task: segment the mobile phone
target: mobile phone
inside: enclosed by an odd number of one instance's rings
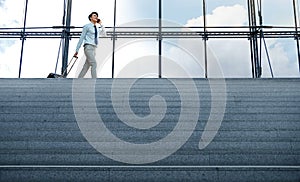
[[[100,23],[101,20],[99,19],[98,18],[97,23]]]

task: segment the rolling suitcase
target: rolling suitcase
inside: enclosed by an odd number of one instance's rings
[[[78,57],[73,56],[66,68],[63,72],[63,74],[61,75],[55,73],[57,72],[53,73],[48,73],[50,74],[46,77],[48,78],[66,78],[66,77],[70,72],[72,69],[78,58]],[[70,65],[71,65],[71,68],[70,68],[68,72],[67,70],[69,66]]]

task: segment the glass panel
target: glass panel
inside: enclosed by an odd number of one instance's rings
[[[282,77],[299,77],[297,54],[296,42],[292,39],[268,39],[267,42],[268,51],[271,65],[273,73],[275,78]],[[266,53],[264,48],[263,47],[262,68],[263,68],[262,75],[264,77],[271,77],[271,73],[269,64]]]
[[[7,1],[9,0],[3,1],[4,0],[0,1],[0,17],[1,21],[0,22],[0,26],[1,28],[8,27],[22,27],[24,18],[24,14],[25,0],[18,0],[18,5],[20,6],[16,6],[16,2],[14,1]]]
[[[221,0],[217,0],[209,1],[211,0],[206,0],[207,11],[209,11],[206,13],[212,14],[216,13],[214,11],[219,8],[226,8],[235,7],[235,5],[241,5],[247,9],[247,1],[249,0],[233,0],[227,1]]]
[[[250,54],[249,42],[245,39],[210,39],[208,42],[209,51],[208,52],[208,77],[210,78],[219,77],[219,73],[215,72],[215,67],[219,65],[223,73],[224,77],[228,78],[231,77],[242,77],[251,78],[252,76]],[[213,59],[216,59],[216,61],[212,62]]]
[[[102,21],[103,25],[107,27],[112,27],[114,22],[114,0],[106,1],[108,0],[89,0],[87,4],[87,1],[76,1],[72,0],[72,15],[71,19],[72,25],[77,27],[81,27],[86,24],[89,23],[88,15],[92,12],[96,11],[97,12],[99,17]]]
[[[150,19],[155,20],[159,19],[158,18],[158,1],[148,0],[117,0],[117,13],[116,17],[118,26],[129,26],[158,26],[157,22],[156,21],[152,21],[153,24],[149,24],[145,25],[142,20]]]
[[[0,78],[14,78],[18,77],[19,67],[21,49],[21,42],[19,38],[7,38],[4,36],[0,38]],[[7,28],[23,27],[25,0],[19,0],[18,2],[19,6],[16,6],[16,1],[0,1],[0,31],[2,32],[13,31],[20,32],[20,29],[9,29]]]
[[[194,21],[199,18],[202,14],[202,1],[198,0],[184,0],[186,1],[180,0],[163,0],[163,11],[162,9],[163,14],[162,17],[164,21],[170,21],[177,24],[184,25],[188,24],[189,21]],[[194,26],[203,26],[197,22],[192,25]],[[163,22],[163,26],[167,26],[169,25],[165,25]]]
[[[134,77],[139,73],[137,70],[148,72],[154,72],[150,69],[145,70],[141,68],[147,68],[135,60],[140,59],[145,55],[154,55],[153,51],[157,56],[157,43],[156,39],[150,39],[123,38],[119,36],[116,41],[116,49],[114,57],[114,77]],[[158,7],[156,2],[152,0],[117,0],[116,9],[116,24],[118,32],[125,32],[125,34],[129,31],[133,31],[140,33],[157,31],[157,28],[142,28],[134,29],[129,27],[143,26],[141,27],[157,26]],[[97,56],[98,66],[98,77],[105,78],[112,78],[112,55],[113,51],[112,46],[113,41],[106,37],[102,42],[100,46],[98,46]],[[95,7],[101,7],[101,11],[104,14],[98,16],[103,16],[103,22],[106,27],[112,27],[114,22],[114,1],[94,1]],[[87,21],[87,17],[91,10],[87,7],[86,2],[80,2],[80,9],[77,10],[81,12],[83,18],[81,24],[76,24],[76,26],[82,26],[84,21]],[[130,71],[126,73],[123,71],[128,69],[131,70],[133,66],[134,71]],[[83,8],[86,13],[82,13],[82,6],[88,8]],[[157,64],[157,60],[154,59],[153,61]],[[113,31],[110,28],[106,31]],[[119,28],[121,27],[128,27],[126,28]],[[146,5],[147,9],[144,9]],[[79,54],[83,55],[83,52]]]
[[[270,62],[273,69],[274,77],[285,77],[289,76],[291,77],[295,76],[299,76],[299,72],[300,71],[296,72],[298,67],[297,65],[297,56],[296,42],[291,39],[267,39],[268,44],[268,48],[270,56]],[[264,31],[276,32],[277,31],[295,31],[295,28],[282,28],[279,26],[295,26],[295,20],[294,13],[293,0],[278,0],[274,1],[270,0],[264,0],[262,7],[263,24],[266,25],[276,26],[270,29],[264,29]],[[262,66],[263,64],[262,77],[271,77],[271,72],[270,67],[268,63],[268,60],[265,55],[265,59],[261,60],[263,61]]]
[[[49,27],[53,26],[62,25],[63,13],[64,2],[60,0],[43,1],[39,0],[29,0],[28,3],[27,21],[26,24],[27,27]]]
[[[156,39],[133,39],[129,38],[123,39],[121,38],[116,41],[115,64],[115,72],[114,76],[120,78],[158,78],[158,43]],[[104,65],[103,70],[107,70],[111,69],[111,64],[108,64],[108,66]]]
[[[21,41],[18,39],[0,39],[0,78],[17,78],[19,74],[19,67],[21,51]]]
[[[181,78],[200,78],[205,76],[204,70],[205,70],[204,62],[203,43],[202,39],[195,39],[186,38],[182,39],[164,39],[163,44],[162,74],[162,77]]]
[[[229,1],[219,0],[216,0],[212,1],[207,1],[207,11],[206,16],[207,26],[248,26],[248,12],[247,1],[243,0],[233,0]]]
[[[28,37],[25,42],[23,56],[21,78],[45,78],[50,72],[54,72],[59,49],[60,39],[37,39]],[[42,31],[45,32],[62,31],[60,30],[52,29],[51,26],[61,26],[63,23],[63,13],[64,1],[59,0],[47,1],[33,0],[29,0],[28,2],[27,23],[26,21],[27,30],[25,31],[29,32],[34,31],[38,32]],[[60,65],[56,72],[60,74]]]
[[[251,77],[251,66],[249,50],[249,43],[246,38],[245,40],[240,39],[236,40],[228,39],[222,39],[208,38],[207,59],[208,77]],[[230,1],[217,0],[213,1],[206,1],[206,26],[216,26],[221,28],[208,28],[207,31],[210,32],[216,32],[215,35],[216,38],[221,38],[221,32],[235,32],[246,31],[249,29],[241,28],[227,28],[233,26],[239,27],[248,25],[248,18],[247,1],[243,0],[234,0]],[[204,19],[203,15],[188,21],[188,26],[204,26]],[[233,50],[237,49],[241,51],[233,56]],[[203,67],[204,69],[204,54],[202,57]],[[236,65],[243,65],[242,70]],[[199,31],[203,31],[203,29],[198,29]],[[202,49],[205,46],[201,45]]]
[[[267,39],[268,52],[270,56],[270,66],[265,52],[262,61],[262,77],[271,77],[271,71],[273,71],[274,77],[288,77],[299,76],[297,61],[296,42],[292,39]],[[267,25],[278,26],[294,26],[294,17],[293,0],[278,0],[274,1],[268,0],[264,0],[262,10],[263,19],[263,23]],[[279,30],[288,31],[292,31],[295,29],[272,28],[274,29],[267,29],[267,31],[281,31]]]
[[[262,8],[263,24],[268,25],[272,25],[283,26],[281,25],[288,26],[294,26],[294,15],[293,4],[293,0],[264,0],[262,4]]]
[[[24,48],[21,77],[24,78],[46,78],[50,72],[54,72],[55,70],[56,62],[58,54],[59,47],[60,41],[59,39],[27,39]],[[61,66],[61,60],[58,61],[59,65],[57,71],[58,75],[62,71],[60,70]]]

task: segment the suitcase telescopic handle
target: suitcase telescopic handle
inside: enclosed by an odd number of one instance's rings
[[[65,77],[69,74],[72,69],[78,58],[78,56],[73,56],[66,68],[63,73],[62,76]],[[67,70],[70,65],[72,66],[70,68],[68,72]],[[73,60],[73,64],[72,62]]]

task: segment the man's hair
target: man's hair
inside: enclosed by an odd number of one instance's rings
[[[89,20],[91,20],[92,15],[95,14],[98,16],[98,13],[96,12],[92,12],[88,17]]]

